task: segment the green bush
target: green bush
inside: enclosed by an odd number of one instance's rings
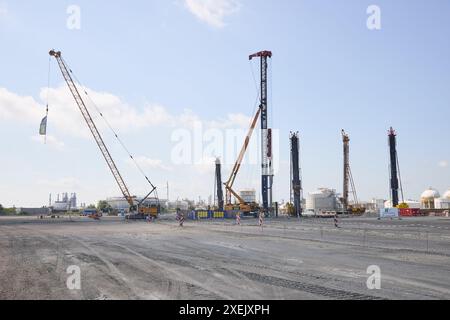
[[[16,213],[16,209],[14,208],[4,208],[0,203],[0,215],[15,215]]]

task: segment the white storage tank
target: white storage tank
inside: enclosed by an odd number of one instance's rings
[[[443,198],[449,200],[450,200],[450,189],[444,194]]]
[[[444,195],[442,198],[438,199],[435,200],[436,208],[439,209],[450,209],[450,188]]]
[[[317,192],[309,193],[306,202],[306,210],[313,211],[317,213],[325,211],[334,211],[338,210],[338,202],[336,192],[335,190],[327,188],[320,188]]]
[[[430,188],[424,191],[421,196],[421,201],[422,209],[436,209],[435,200],[441,197],[438,191],[430,187]]]
[[[125,211],[126,212],[128,211],[130,206],[127,200],[123,197],[114,197],[106,199],[106,202],[110,205],[113,210]]]

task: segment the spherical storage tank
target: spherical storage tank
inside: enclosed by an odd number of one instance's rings
[[[448,190],[443,196],[442,198],[438,199],[435,200],[435,205],[436,209],[450,209],[450,190]]]
[[[309,193],[308,197],[306,201],[306,209],[310,211],[318,212],[323,211],[333,211],[337,210],[337,198],[335,190],[330,189],[326,188],[322,188],[317,191],[312,193]]]
[[[444,194],[443,198],[447,200],[450,200],[450,189]]]
[[[435,209],[435,200],[440,198],[440,195],[438,191],[430,187],[430,188],[424,191],[421,196],[421,204],[423,209]]]

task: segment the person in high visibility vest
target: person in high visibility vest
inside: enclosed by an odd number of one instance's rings
[[[179,222],[180,220],[180,227],[183,227],[184,221],[184,214],[181,214],[180,217]]]

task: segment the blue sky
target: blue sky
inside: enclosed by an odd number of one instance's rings
[[[108,117],[134,155],[139,157],[146,173],[160,188],[160,196],[165,195],[165,183],[169,180],[171,198],[206,198],[213,192],[213,168],[205,158],[200,165],[177,165],[170,156],[176,144],[172,139],[174,132],[192,129],[192,123],[200,123],[206,128],[224,131],[239,128],[243,131],[254,111],[256,92],[252,71],[258,74],[258,63],[249,64],[248,55],[260,50],[272,50],[270,97],[271,126],[280,132],[279,165],[274,188],[276,200],[289,199],[289,131],[301,131],[301,156],[305,193],[324,186],[342,190],[342,163],[340,130],[344,128],[351,137],[351,165],[360,199],[388,198],[388,164],[387,131],[391,125],[398,131],[399,155],[406,198],[417,199],[422,191],[432,185],[442,193],[450,187],[450,150],[448,140],[450,133],[450,59],[450,3],[446,1],[361,1],[312,1],[203,0],[147,1],[0,1],[0,143],[2,150],[0,161],[0,203],[10,206],[38,206],[47,204],[48,193],[77,192],[81,201],[90,203],[105,197],[117,195],[119,191],[63,83],[55,62],[51,63],[51,94],[49,120],[49,141],[45,146],[36,135],[46,102],[48,51],[52,48],[60,49],[76,75],[89,89],[97,105]],[[98,118],[97,120],[113,155],[134,194],[145,194],[148,186]],[[259,169],[257,165],[245,165],[236,188],[259,188]],[[370,30],[366,27],[367,7],[374,4],[381,8],[381,30]],[[67,29],[67,7],[77,5],[81,11],[81,30]],[[228,164],[224,169],[224,179],[229,171]]]

